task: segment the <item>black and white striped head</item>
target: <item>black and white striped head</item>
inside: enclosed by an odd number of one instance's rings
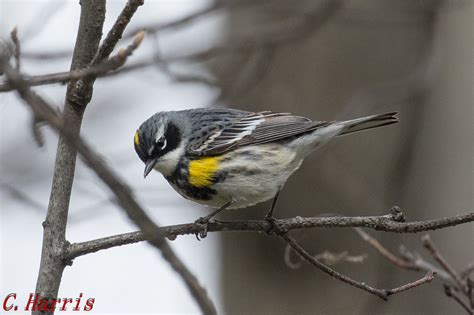
[[[145,163],[144,178],[155,168],[165,175],[174,171],[184,150],[182,146],[182,132],[176,122],[172,121],[167,112],[161,112],[154,115],[144,122],[135,133],[134,140],[134,146],[139,158]]]

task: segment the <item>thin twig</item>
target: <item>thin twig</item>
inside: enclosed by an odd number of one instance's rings
[[[18,38],[18,31],[17,27],[14,27],[10,34],[11,36],[12,41],[14,45],[14,51],[13,55],[15,59],[15,68],[18,72],[20,69],[20,59],[21,49],[20,42]]]
[[[471,314],[469,309],[469,305],[455,292],[453,291],[453,287],[459,292],[461,292],[467,296],[471,309],[473,308],[472,304],[474,304],[472,294],[472,288],[469,282],[469,278],[466,279],[466,286],[462,282],[464,278],[462,273],[458,276],[457,272],[451,267],[436,248],[431,240],[428,236],[424,236],[422,239],[425,246],[429,251],[431,255],[438,263],[443,268],[441,269],[424,260],[418,253],[412,253],[408,251],[403,247],[401,248],[401,252],[403,259],[401,259],[384,247],[381,243],[359,228],[354,228],[364,240],[381,254],[385,258],[398,267],[409,270],[433,272],[438,274],[439,278],[444,282],[445,292],[447,296],[452,298]],[[455,279],[459,277],[458,281]]]
[[[454,299],[459,305],[465,309],[468,314],[473,315],[474,315],[474,310],[471,308],[469,306],[465,301],[461,299],[461,298],[453,289],[450,285],[446,284],[444,286],[445,293],[446,295],[447,296]]]
[[[40,126],[41,128],[42,121],[37,117],[33,115],[31,119],[31,123],[30,123],[32,135],[33,135],[33,138],[38,146],[39,147],[43,147],[44,145],[44,137],[41,131]]]
[[[101,63],[109,57],[116,45],[121,38],[126,27],[137,10],[139,6],[143,5],[144,0],[128,0],[124,8],[121,12],[108,34],[101,44],[94,58],[91,63],[91,65],[97,65]]]
[[[420,270],[419,267],[412,263],[402,259],[398,257],[386,248],[376,239],[371,236],[360,228],[354,228],[354,229],[364,241],[368,243],[372,247],[377,250],[380,254],[392,263],[397,266],[401,268],[415,270]]]
[[[471,273],[474,272],[474,262],[470,262],[460,273],[460,277],[463,279],[464,279],[470,276]]]
[[[327,1],[308,12],[306,12],[292,24],[283,31],[281,29],[270,31],[261,32],[261,34],[236,38],[231,41],[220,46],[212,47],[206,50],[182,55],[163,57],[159,55],[154,55],[149,58],[124,67],[117,71],[111,71],[95,73],[90,73],[91,76],[98,77],[109,76],[136,70],[153,65],[160,64],[169,64],[175,62],[189,61],[193,62],[202,62],[214,57],[224,54],[234,54],[238,52],[267,50],[270,47],[274,48],[293,43],[305,38],[324,25],[341,8],[343,1],[340,0]],[[73,79],[68,71],[59,73],[38,76],[33,76],[28,79],[28,84],[33,85],[40,85],[65,82]],[[118,41],[121,37],[121,33],[115,31],[111,31],[103,43],[93,62],[90,64],[96,65],[105,59],[104,57],[111,53],[110,44]],[[11,89],[6,82],[0,83],[0,92],[11,91]],[[119,20],[123,22],[126,20],[122,18],[123,11],[117,20],[116,24],[122,26]],[[129,2],[138,5],[141,0],[129,0]],[[126,10],[127,15],[132,11]]]
[[[444,281],[450,283],[453,281],[451,277],[448,273],[443,270],[438,268],[432,264],[425,260],[417,253],[413,253],[409,251],[403,246],[400,247],[401,258],[396,255],[389,250],[384,246],[377,240],[366,232],[359,228],[354,228],[358,233],[364,241],[366,241],[369,245],[375,249],[385,258],[399,268],[416,271],[422,271],[429,272],[431,271],[436,272],[438,278],[440,278]]]
[[[117,54],[102,63],[82,69],[43,75],[39,75],[25,78],[26,85],[33,86],[44,85],[58,83],[65,83],[71,81],[82,79],[86,77],[98,77],[103,76],[120,68],[140,45],[143,40],[145,34],[143,31],[136,34],[132,43],[125,48],[120,49]],[[0,92],[12,91],[14,89],[9,82],[2,82],[0,85]]]
[[[53,176],[46,217],[43,223],[43,235],[40,265],[35,291],[43,299],[51,301],[57,297],[62,279],[63,272],[66,266],[60,255],[67,243],[66,238],[66,230],[69,207],[76,162],[76,150],[68,145],[64,138],[60,135],[57,148]],[[71,70],[79,69],[87,66],[92,59],[98,47],[102,33],[102,29],[105,18],[105,0],[98,0],[94,1],[82,1],[80,9],[80,17],[71,65]],[[69,133],[73,135],[79,135],[83,113],[92,96],[92,86],[83,86],[79,87],[72,84],[68,84],[61,120],[65,122]],[[21,78],[20,73],[13,69],[4,59],[0,61],[0,67],[8,68],[7,79],[16,78]],[[35,112],[31,111],[35,120],[41,121],[42,117]],[[34,315],[45,315],[41,310],[35,310]],[[48,310],[45,314],[52,314],[55,310]],[[55,109],[50,110],[57,115]]]
[[[363,290],[376,296],[384,300],[387,300],[389,296],[408,290],[431,281],[435,278],[435,273],[429,273],[420,279],[390,290],[378,289],[368,285],[366,283],[357,281],[337,272],[328,266],[322,263],[310,254],[287,233],[285,234],[281,234],[280,237],[286,241],[301,257],[319,269],[336,279]]]
[[[191,14],[180,19],[173,21],[165,23],[149,24],[140,26],[133,29],[131,31],[124,35],[124,39],[132,36],[132,34],[140,30],[146,30],[147,34],[154,35],[159,32],[163,31],[177,28],[185,26],[190,23],[207,16],[217,11],[221,10],[225,8],[229,8],[234,5],[239,5],[242,1],[232,1],[225,3],[225,1],[215,0],[210,5]]]
[[[17,200],[31,207],[37,211],[40,212],[44,212],[44,211],[46,207],[38,201],[37,201],[31,197],[25,192],[7,183],[0,183],[0,187],[11,195],[12,198]]]
[[[161,62],[162,58],[161,50],[156,33],[152,38],[154,47],[154,57],[156,60],[156,65],[159,70],[165,74],[171,79],[176,82],[185,83],[199,83],[207,85],[211,87],[217,87],[218,85],[217,80],[201,75],[197,75],[185,74],[185,75],[173,72],[170,67],[170,64],[165,62]]]
[[[421,285],[431,282],[435,277],[437,272],[429,271],[424,277],[412,282],[393,289],[387,290],[387,296],[388,296],[400,293],[408,290]]]
[[[351,255],[346,251],[338,253],[333,253],[326,250],[318,254],[312,256],[325,264],[331,266],[344,262],[355,263],[362,263],[367,258],[367,254],[355,255]],[[292,257],[291,253],[293,252],[291,246],[287,245],[284,252],[284,259],[285,263],[289,268],[293,269],[297,269],[301,267],[301,261],[296,262],[292,261]],[[302,258],[299,256],[300,260]]]
[[[467,289],[456,270],[451,266],[436,247],[428,234],[422,237],[422,242],[424,246],[428,251],[436,262],[451,276],[457,287],[461,291],[466,293]]]
[[[469,276],[466,280],[468,289],[467,291],[467,295],[469,300],[471,309],[473,309],[474,311],[474,280],[472,280]]]

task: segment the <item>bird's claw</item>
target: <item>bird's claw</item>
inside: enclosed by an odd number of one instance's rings
[[[271,234],[282,235],[287,233],[288,231],[288,229],[287,228],[280,225],[277,219],[272,216],[266,215],[264,219],[270,224],[270,227],[265,231],[267,234]]]
[[[210,217],[206,216],[207,217],[201,217],[194,221],[196,222],[193,223],[200,225],[201,227],[201,228],[198,233],[197,231],[195,234],[197,240],[199,241],[207,236],[209,221],[210,223]]]

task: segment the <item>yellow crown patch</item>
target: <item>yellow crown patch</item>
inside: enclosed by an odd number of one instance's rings
[[[134,136],[134,141],[135,145],[139,147],[140,145],[139,136],[138,131],[137,131]]]

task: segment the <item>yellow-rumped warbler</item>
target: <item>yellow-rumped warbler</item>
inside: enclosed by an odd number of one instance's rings
[[[251,112],[229,109],[202,108],[180,111],[158,112],[142,124],[134,136],[134,144],[136,152],[145,165],[144,177],[154,169],[162,173],[175,190],[187,199],[221,210],[225,208],[244,208],[274,198],[274,203],[279,192],[291,174],[297,170],[306,156],[320,146],[337,136],[391,124],[398,122],[395,112],[338,122],[311,121],[310,119],[285,113],[261,112]]]

